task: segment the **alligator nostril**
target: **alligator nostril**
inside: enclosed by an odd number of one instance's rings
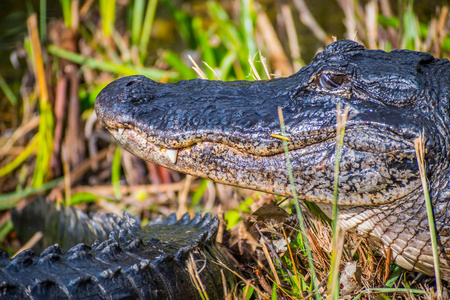
[[[128,87],[136,83],[136,81],[131,81],[127,83],[126,86],[127,87]]]

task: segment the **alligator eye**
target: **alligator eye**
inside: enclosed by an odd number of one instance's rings
[[[345,75],[341,74],[334,74],[324,73],[320,75],[319,80],[320,86],[325,89],[332,90],[333,90],[339,87],[345,82],[347,77]]]

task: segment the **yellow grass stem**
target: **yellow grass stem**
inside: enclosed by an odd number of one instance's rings
[[[208,63],[204,62],[203,62],[206,67],[211,70],[211,71],[214,75],[216,78],[216,80],[221,80],[220,76],[218,75],[214,69],[214,68],[211,67]]]
[[[38,32],[37,19],[36,14],[32,14],[27,21],[29,35],[32,48],[32,61],[39,88],[39,105],[40,111],[39,138],[39,145],[37,153],[35,171],[33,177],[33,187],[38,187],[42,185],[49,173],[50,168],[49,168],[51,156],[53,151],[53,129],[54,121],[51,107],[48,98],[48,92],[43,60],[41,47]]]
[[[19,166],[37,149],[39,142],[39,135],[35,135],[25,148],[13,161],[1,168],[0,169],[0,178],[8,174],[18,167]]]
[[[267,79],[271,80],[271,76],[268,68],[267,62],[267,59],[262,55],[261,51],[259,51],[260,60],[262,65],[263,65],[264,71],[266,75]]]
[[[274,287],[276,286],[276,288],[274,288],[273,289],[273,295],[277,295],[276,291],[278,289],[284,294],[283,297],[288,298],[294,300],[298,299],[293,297],[295,296],[290,295],[288,291],[280,285],[275,282],[274,281],[273,279],[268,276],[267,277],[272,283]],[[284,298],[278,297],[276,298],[278,299],[282,299]]]
[[[36,14],[32,14],[27,21],[28,28],[28,32],[32,46],[33,58],[33,64],[34,70],[38,83],[40,94],[40,101],[45,102],[43,101],[48,101],[48,91],[45,76],[41,47],[38,34],[37,27],[37,19]]]
[[[246,287],[244,291],[244,295],[246,295],[248,292],[249,287],[253,288],[258,294],[261,300],[262,299],[268,299],[268,297],[259,289],[253,284],[252,285],[252,280],[249,280],[245,278],[239,273],[229,267],[219,260],[216,262],[214,261],[212,262],[227,270],[233,274],[238,278],[242,280],[242,281],[246,283]],[[243,298],[246,299],[245,297]]]
[[[263,238],[260,243],[262,247],[264,253],[266,257],[268,262],[276,281],[277,285],[281,285],[281,282],[277,273],[274,265],[264,240]]]
[[[270,133],[270,137],[273,137],[278,139],[285,140],[290,142],[292,141],[290,137],[285,136],[277,134],[272,133],[271,135]]]
[[[192,68],[198,75],[201,79],[207,79],[207,77],[206,75],[201,69],[195,61],[190,55],[188,55],[188,59],[190,60],[193,65]]]
[[[187,265],[188,270],[190,277],[194,284],[202,299],[205,300],[209,300],[208,294],[207,294],[204,286],[201,280],[201,278],[198,270],[192,253],[190,253]]]
[[[26,249],[30,249],[31,248],[43,237],[43,233],[40,231],[38,231],[14,254],[11,258],[13,258],[22,251]]]
[[[254,64],[254,60],[256,55],[255,53],[255,56],[249,55],[248,57],[248,61],[250,66],[255,79],[258,80],[262,80]]]

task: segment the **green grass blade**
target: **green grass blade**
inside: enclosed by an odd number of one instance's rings
[[[121,168],[121,148],[117,147],[114,154],[112,165],[111,176],[111,180],[114,192],[114,197],[115,195],[116,199],[121,199],[122,197],[120,190],[120,186]]]
[[[33,186],[38,187],[44,183],[49,173],[50,161],[53,150],[53,134],[54,122],[52,110],[49,100],[47,82],[44,67],[44,59],[42,53],[37,26],[37,18],[35,14],[32,14],[27,21],[28,33],[30,38],[32,54],[31,59],[33,67],[39,88],[39,105],[40,115],[39,132],[38,130],[39,137],[38,141],[39,145],[37,149],[35,170],[33,176]]]
[[[357,295],[353,300],[357,300],[363,296],[364,295],[370,293],[403,293],[407,294],[407,295],[411,293],[414,294],[425,294],[426,292],[422,290],[413,289],[397,288],[371,288],[364,290]]]
[[[164,59],[168,64],[180,74],[180,78],[187,79],[192,79],[197,78],[197,76],[195,72],[190,67],[186,66],[182,59],[174,52],[170,50],[167,50]]]
[[[214,2],[207,2],[207,8],[209,13],[214,21],[220,29],[217,33],[221,39],[228,50],[231,51],[238,49],[238,52],[240,63],[244,66],[249,70],[248,63],[248,55],[249,53],[245,43],[242,42],[242,38],[239,29],[233,24],[225,10],[218,3]]]
[[[106,37],[112,36],[111,35],[114,29],[115,18],[116,4],[116,0],[100,0],[100,14],[102,27],[103,35]]]
[[[253,23],[255,13],[253,7],[253,0],[241,0],[241,25],[245,43],[246,44],[249,55],[253,55],[257,53],[257,49],[254,37],[255,36],[254,31],[254,21]]]
[[[71,206],[83,203],[88,203],[95,202],[99,197],[100,196],[87,192],[84,192],[80,193],[76,193],[71,195],[70,200],[70,204]]]
[[[222,80],[226,81],[230,80],[234,80],[237,78],[230,78],[230,74],[233,66],[233,62],[237,59],[237,53],[233,51],[229,51],[223,58],[220,64],[219,68]]]
[[[12,91],[2,76],[0,74],[0,88],[3,92],[7,98],[11,105],[15,106],[18,102],[18,100],[16,96]]]
[[[163,78],[167,78],[170,80],[175,80],[179,79],[179,74],[175,72],[161,70],[153,68],[138,67],[131,65],[126,64],[120,65],[109,62],[106,62],[91,58],[87,58],[80,54],[68,51],[53,45],[49,45],[47,50],[52,54],[59,57],[66,59],[73,62],[92,69],[96,69],[109,72],[120,75],[136,75],[138,74],[146,76],[155,80],[160,80]]]
[[[131,31],[131,39],[132,45],[136,45],[137,47],[140,38],[142,26],[143,17],[143,13],[145,6],[145,1],[143,0],[135,0],[134,3],[133,7]]]
[[[385,283],[385,287],[392,288],[397,281],[403,273],[404,271],[404,269],[398,266],[395,266],[394,270],[391,273],[389,278]]]
[[[402,30],[403,28],[402,37],[401,48],[412,50],[421,50],[417,47],[422,44],[420,40],[420,30],[418,21],[417,17],[414,13],[411,2],[411,4],[407,6],[407,10],[403,13],[403,23]]]
[[[33,186],[38,187],[44,183],[48,174],[53,147],[53,135],[54,121],[50,103],[46,101],[40,101],[40,119],[38,135],[39,133],[39,139],[36,157],[36,162],[35,171],[33,177]]]
[[[289,175],[289,179],[290,183],[295,206],[300,226],[300,231],[303,238],[303,244],[304,244],[308,260],[310,271],[312,284],[314,288],[315,296],[316,299],[322,299],[317,285],[317,278],[313,261],[312,255],[307,236],[303,215],[300,206],[295,185],[294,180],[289,154],[288,144],[286,139],[282,139],[286,157],[286,163]],[[278,107],[278,111],[280,123],[281,131],[282,135],[286,136],[283,116],[281,107]]]
[[[214,54],[214,50],[209,43],[210,38],[207,31],[206,33],[203,28],[203,23],[201,18],[194,18],[192,22],[192,27],[195,33],[197,38],[198,44],[201,50],[201,54],[200,56],[204,63],[205,63],[212,68],[216,68],[217,64]],[[211,79],[216,79],[214,73],[208,68],[204,68],[208,79],[213,80]]]
[[[179,9],[173,4],[171,0],[161,0],[162,3],[166,5],[166,6],[170,11],[173,17],[177,23],[180,36],[188,45],[191,49],[195,48],[195,40],[193,37],[193,31],[191,25],[191,20],[189,16],[184,12],[180,9]]]
[[[150,0],[147,6],[144,22],[142,30],[142,33],[139,45],[139,49],[141,60],[142,63],[147,55],[147,53],[148,45],[150,41],[151,30],[153,25],[153,22],[155,14],[158,1],[156,0]]]
[[[446,37],[444,40],[443,44],[442,45],[442,50],[444,51],[448,51],[446,52],[450,51],[450,37]]]
[[[277,295],[277,286],[274,282],[272,286],[272,291],[271,300],[275,300],[279,299]]]
[[[40,0],[39,23],[40,35],[40,39],[41,43],[45,41],[46,40],[47,28],[47,19],[46,21],[47,15],[47,0]]]
[[[203,178],[200,184],[197,188],[192,196],[191,204],[194,206],[197,205],[205,193],[207,189],[208,180]]]
[[[12,193],[3,195],[0,195],[0,210],[4,210],[13,208],[20,202],[26,198],[32,195],[44,192],[57,186],[62,182],[63,182],[64,178],[62,177],[53,180],[44,184],[37,188],[31,187],[26,188],[17,192]]]
[[[437,235],[434,218],[433,210],[433,206],[429,195],[428,184],[426,176],[425,167],[425,141],[422,134],[419,138],[414,141],[417,159],[425,200],[427,212],[428,222],[430,233],[432,248],[434,263],[434,272],[436,282],[437,294],[437,299],[442,299],[442,285],[440,273],[439,258],[438,246],[437,239]]]
[[[71,4],[71,0],[60,0],[63,16],[64,21],[67,28],[71,28],[72,26],[72,21]],[[42,6],[42,3],[41,4]]]
[[[338,226],[338,212],[339,190],[339,176],[340,164],[345,132],[345,125],[348,114],[348,106],[342,113],[341,108],[341,103],[339,102],[336,109],[337,120],[336,129],[336,141],[334,177],[333,211],[332,212],[332,246],[331,269],[328,284],[328,295],[333,299],[339,299],[339,268],[342,251],[339,240],[344,238],[340,234],[340,230]]]
[[[1,226],[0,231],[0,241],[4,241],[2,240],[13,230],[14,226],[12,221],[10,220],[9,220]]]

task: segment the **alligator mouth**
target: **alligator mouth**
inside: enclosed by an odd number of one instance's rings
[[[212,180],[216,182],[231,185],[287,196],[291,196],[291,191],[289,186],[285,184],[287,179],[287,170],[284,150],[280,146],[280,151],[267,155],[259,155],[241,150],[226,144],[210,141],[199,141],[177,149],[164,147],[151,142],[136,131],[131,129],[122,129],[106,128],[125,149],[143,159],[173,170]],[[333,153],[333,140],[323,140],[314,150],[309,147],[304,147],[300,149],[293,149],[289,152],[296,155],[296,165],[302,161],[306,162],[310,156],[317,153],[320,146],[325,158]],[[315,197],[315,201],[327,202],[326,196],[319,199]],[[276,171],[281,171],[282,175],[273,175]]]
[[[159,139],[160,136],[167,136],[166,132],[145,133],[137,127],[137,129],[122,127],[115,128],[106,126],[107,130],[120,141],[127,135],[137,137],[156,148],[161,149],[160,155],[165,156],[175,165],[180,151],[185,151],[205,142],[217,144],[221,144],[225,148],[232,148],[242,153],[255,157],[269,157],[283,155],[285,154],[283,140],[288,140],[288,151],[290,152],[306,148],[323,144],[332,145],[336,140],[336,127],[323,128],[318,132],[304,133],[300,135],[293,136],[288,134],[282,135],[278,132],[271,134],[267,134],[268,141],[262,142],[258,140],[253,141],[230,137],[225,135],[219,136],[212,134],[206,134],[207,138],[201,138],[193,136],[192,138],[185,138],[181,144],[175,138],[166,140],[164,142]],[[358,122],[348,125],[344,136],[349,138],[343,141],[346,146],[352,149],[376,154],[391,153],[399,151],[408,152],[414,149],[414,144],[410,137],[406,139],[405,134],[400,134],[392,129],[382,125],[366,124]]]
[[[171,135],[174,131],[169,130],[160,132],[156,131],[150,133],[144,132],[138,128],[124,127],[113,128],[107,126],[106,128],[115,136],[121,136],[130,134],[132,132],[148,142],[156,146],[168,151],[173,158],[176,152],[184,149],[188,149],[196,145],[208,142],[209,143],[220,144],[226,147],[233,148],[240,152],[255,156],[275,156],[284,153],[283,139],[289,140],[288,150],[292,151],[305,148],[335,139],[335,128],[321,130],[321,132],[317,132],[300,136],[292,137],[289,135],[283,135],[278,131],[272,134],[270,133],[265,134],[264,138],[247,136],[243,137],[236,135],[235,136],[225,133],[203,132],[199,135],[193,134],[188,136],[184,135],[181,143],[176,133]]]
[[[269,155],[258,155],[250,153],[229,145],[212,141],[199,141],[180,148],[169,148],[153,143],[133,129],[127,129],[107,128],[110,132],[125,149],[143,159],[174,170],[226,184],[248,188],[285,196],[292,196],[284,151],[281,146],[279,152]],[[359,149],[354,145],[345,146],[341,163],[343,183],[343,188],[348,190],[340,196],[339,205],[369,205],[386,203],[406,196],[419,185],[414,158],[414,151],[404,143],[395,143],[393,138],[388,144],[380,143],[377,150],[373,144],[370,150],[377,153],[373,156]],[[333,186],[335,146],[335,134],[327,139],[323,139],[312,147],[308,146],[289,149],[292,164],[291,167],[295,175],[300,198],[304,200],[322,203],[331,203],[333,198]],[[399,169],[404,168],[403,172],[393,173],[389,170],[388,164],[395,164]],[[365,131],[369,135],[373,135],[366,128],[358,130]],[[386,187],[393,185],[397,186],[394,190]],[[396,144],[403,146],[396,148]]]
[[[209,144],[214,144],[225,149],[233,149],[238,152],[240,157],[245,155],[255,160],[259,157],[274,158],[280,159],[284,157],[285,151],[282,145],[282,140],[290,138],[274,133],[273,138],[279,140],[263,150],[259,150],[251,147],[251,143],[247,145],[236,146],[230,142],[224,142],[225,139],[220,139],[220,141],[213,139],[199,140],[201,139],[194,139],[187,141],[182,145],[173,146],[168,146],[154,143],[138,131],[128,128],[121,127],[117,128],[105,127],[124,147],[130,148],[129,151],[134,153],[138,150],[145,153],[150,151],[157,152],[159,156],[164,157],[174,165],[176,165],[178,159],[179,153],[187,153],[203,147],[200,145]],[[335,136],[331,136],[329,132],[318,135],[313,135],[304,138],[310,142],[297,142],[288,144],[288,151],[293,152],[297,150],[305,149],[313,145],[330,144],[334,143]],[[134,148],[133,143],[137,143],[146,146],[138,149]],[[315,142],[311,142],[312,138]]]

